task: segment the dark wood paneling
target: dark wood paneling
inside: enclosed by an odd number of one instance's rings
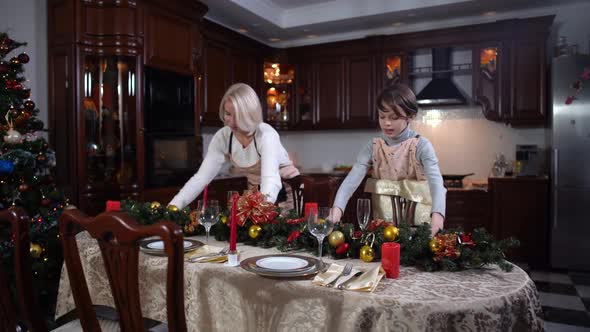
[[[375,123],[376,115],[376,110],[374,106],[373,95],[375,89],[374,70],[374,61],[372,56],[364,56],[362,57],[353,57],[346,60],[345,76],[343,80],[345,84],[344,102],[345,108],[344,121],[345,127],[360,127],[358,126],[369,127]]]
[[[342,61],[338,58],[328,58],[326,59],[320,59],[313,64],[313,71],[314,93],[313,97],[315,108],[315,116],[314,127],[321,128],[334,128],[341,127],[343,121],[342,84],[342,70]]]
[[[219,108],[221,100],[229,84],[231,73],[231,67],[229,66],[231,59],[228,49],[223,45],[206,40],[204,52],[204,68],[205,106],[202,115],[202,125],[222,126],[219,117]]]
[[[488,192],[481,190],[448,190],[446,198],[446,212],[444,226],[446,228],[453,228],[460,227],[465,231],[470,232],[476,227],[484,227],[490,232],[491,208],[491,200]]]

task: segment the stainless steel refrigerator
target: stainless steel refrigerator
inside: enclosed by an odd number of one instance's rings
[[[590,270],[590,56],[586,55],[556,57],[552,63],[551,88],[552,118],[552,190],[551,251],[551,263],[552,267],[580,270]]]

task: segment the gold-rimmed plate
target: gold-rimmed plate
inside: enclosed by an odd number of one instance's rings
[[[267,255],[251,257],[241,261],[240,266],[245,270],[265,277],[282,278],[300,278],[314,275],[318,273],[318,260],[312,257],[296,255],[288,255],[280,254],[278,255]],[[280,268],[281,262],[285,262],[291,268]],[[262,267],[256,263],[261,262]],[[266,268],[263,266],[272,267],[274,268]]]
[[[160,238],[155,238],[151,239],[144,240],[140,242],[140,249],[143,253],[154,255],[165,256],[164,243]],[[202,242],[192,239],[184,239],[184,252],[192,251],[204,245]]]

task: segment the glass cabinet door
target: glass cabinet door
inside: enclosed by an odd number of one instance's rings
[[[474,65],[473,75],[474,93],[474,101],[482,106],[484,115],[487,119],[496,121],[501,120],[501,116],[502,108],[500,103],[501,99],[502,87],[501,77],[502,73],[501,69],[501,54],[502,56],[501,44],[491,44],[481,45],[476,48],[473,53],[474,57],[473,61]]]
[[[83,132],[85,141],[86,173],[87,190],[101,197],[99,193],[103,192],[107,199],[119,198],[109,195],[110,188],[117,192],[137,181],[136,153],[137,149],[136,134],[136,96],[137,92],[136,61],[135,57],[119,56],[102,56],[86,55],[84,59],[83,98],[82,116],[84,120]]]
[[[264,87],[265,101],[263,104],[263,109],[265,112],[267,121],[277,129],[286,129],[291,121],[294,113],[294,91],[295,69],[293,65],[265,62],[264,65]]]
[[[385,81],[386,85],[397,83],[401,83],[402,79],[402,56],[398,55],[394,55],[385,57]]]

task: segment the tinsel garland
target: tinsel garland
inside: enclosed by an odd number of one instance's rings
[[[511,270],[512,265],[505,261],[504,252],[508,249],[519,245],[518,239],[510,238],[498,241],[483,228],[476,229],[471,233],[466,233],[459,229],[443,229],[432,239],[430,224],[423,224],[413,228],[406,224],[400,224],[395,242],[399,242],[401,246],[400,264],[406,266],[415,266],[427,271],[455,271],[482,267],[489,264],[495,264],[506,271]],[[283,212],[278,207],[274,206],[275,217],[271,219],[246,219],[238,228],[237,241],[249,245],[264,247],[276,247],[282,251],[305,250],[317,253],[318,245],[316,238],[307,231],[307,223],[305,219],[298,216],[294,210]],[[381,245],[387,241],[383,231],[392,224],[379,220],[371,222],[364,233],[355,229],[353,224],[341,223],[336,225],[333,231],[343,232],[344,242],[336,247],[331,247],[326,239],[323,243],[323,252],[336,259],[347,258],[359,258],[360,247],[368,245],[374,250],[375,256],[374,260],[379,260],[381,256]],[[142,223],[147,224],[165,219],[175,221],[183,226],[188,222],[190,213],[188,209],[172,212],[163,207],[152,208],[153,203],[126,202],[121,206]],[[219,241],[227,241],[229,237],[229,211],[220,212],[220,221],[211,227],[211,234]],[[238,213],[247,214],[258,207],[244,203]]]

